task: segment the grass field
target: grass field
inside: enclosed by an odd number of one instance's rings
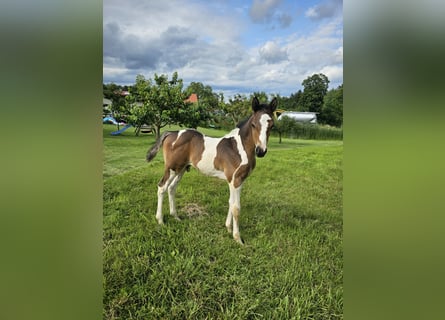
[[[145,161],[146,152],[155,139],[150,135],[135,137],[131,128],[119,136],[108,135],[117,128],[112,125],[104,125],[104,144],[103,293],[104,319],[341,319],[343,311],[342,202],[342,159],[343,145],[341,141],[312,141],[284,139],[280,145],[276,136],[270,138],[268,155],[257,161],[257,167],[246,181],[241,196],[240,232],[246,246],[238,245],[224,227],[228,206],[228,186],[224,181],[204,176],[193,169],[185,175],[177,190],[178,212],[183,221],[177,221],[169,217],[167,200],[164,205],[165,225],[160,227],[155,220],[157,183],[163,172],[162,152],[150,164]],[[207,129],[202,131],[211,136],[222,136],[225,132]]]

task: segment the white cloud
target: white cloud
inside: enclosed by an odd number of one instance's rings
[[[288,58],[286,50],[279,47],[276,43],[272,41],[267,41],[259,50],[259,52],[261,59],[268,63],[276,63],[287,59]]]
[[[222,91],[227,95],[257,91],[287,95],[301,89],[301,82],[312,74],[322,72],[327,75],[333,86],[338,86],[342,81],[343,48],[342,39],[342,17],[324,20],[310,32],[305,34],[288,32],[275,37],[259,35],[258,40],[249,46],[240,40],[245,36],[248,21],[247,10],[228,10],[224,15],[222,9],[215,13],[209,5],[180,1],[149,2],[140,0],[129,0],[125,6],[114,0],[107,0],[104,4],[104,82],[112,82],[126,84],[134,83],[137,74],[142,74],[151,79],[155,73],[166,73],[170,75],[177,70],[185,85],[195,80],[211,86],[216,93]],[[263,5],[268,5],[269,10],[276,9],[277,1],[262,1]]]
[[[222,17],[213,14],[205,7],[181,1],[161,1],[148,2],[133,0],[125,3],[114,1],[106,1],[104,9],[104,65],[109,57],[117,58],[128,68],[135,71],[142,70],[146,72],[151,70],[168,69],[178,69],[189,63],[193,63],[213,54],[220,61],[231,57],[224,56],[226,44],[235,43],[240,32],[243,28],[242,23],[230,17]],[[233,49],[233,45],[227,46]]]
[[[249,14],[252,19],[253,22],[257,23],[261,23],[269,21],[272,17],[276,8],[280,4],[281,0],[254,0],[251,7],[249,11]]]
[[[327,0],[310,8],[305,12],[305,16],[313,20],[320,20],[324,18],[328,18],[336,16],[342,10],[343,2],[342,0]]]
[[[226,84],[243,86],[256,91],[263,91],[282,94],[286,96],[300,89],[302,81],[315,73],[322,73],[329,77],[330,83],[330,88],[335,88],[343,82],[343,49],[342,38],[338,36],[338,29],[342,27],[341,18],[321,25],[311,33],[303,36],[296,33],[290,35],[278,41],[267,41],[257,47],[246,51],[244,57],[240,59],[236,66],[228,70]]]
[[[283,10],[279,8],[283,2],[282,0],[254,0],[249,10],[249,14],[250,18],[253,23],[262,24],[267,24],[272,29],[278,26],[282,29],[289,27],[293,21],[294,18],[290,12],[285,10],[288,6]]]
[[[338,86],[338,83],[343,82],[342,80],[343,74],[343,69],[341,66],[335,65],[330,65],[323,67],[319,72],[325,74],[328,78],[331,84],[329,87],[332,89],[333,88]],[[333,86],[332,87],[332,83],[337,84]]]

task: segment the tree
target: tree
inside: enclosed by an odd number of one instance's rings
[[[251,111],[251,103],[245,95],[237,94],[233,98],[229,99],[229,103],[224,105],[224,110],[226,117],[230,118],[234,127],[242,120],[246,118],[250,115]]]
[[[343,120],[343,85],[341,85],[337,88],[329,91],[324,98],[324,103],[320,117],[320,122],[334,126],[341,127]]]
[[[112,100],[115,96],[117,92],[122,91],[122,86],[119,85],[114,83],[110,83],[106,84],[103,84],[103,94],[104,98],[106,98]]]
[[[200,82],[191,82],[185,91],[189,97],[193,93],[197,94],[198,98],[199,105],[202,106],[205,110],[210,111],[216,110],[218,107],[219,98],[218,94],[212,92],[212,86],[206,85],[206,86]]]
[[[278,132],[279,136],[279,141],[280,145],[282,142],[282,134],[288,133],[296,122],[295,120],[287,116],[284,116],[279,119],[281,120],[276,120],[274,124],[274,130],[276,130]]]
[[[324,74],[320,73],[319,74],[315,74],[305,79],[302,83],[304,89],[302,94],[299,99],[300,111],[307,111],[320,113],[322,109],[324,96],[326,95],[328,88],[329,80]]]
[[[267,104],[269,99],[267,93],[263,91],[257,91],[250,95],[250,100],[251,102],[254,97],[257,97],[260,102],[261,103],[265,103]]]
[[[194,93],[198,95],[198,103],[191,106],[190,114],[185,114],[184,118],[188,120],[188,127],[196,128],[199,125],[207,125],[208,120],[212,119],[210,115],[215,113],[219,108],[219,95],[213,92],[211,86],[208,85],[206,86],[200,82],[191,82],[185,91],[187,94],[189,96]]]
[[[176,116],[176,123],[183,127],[192,128],[196,128],[206,122],[210,118],[208,111],[204,107],[199,101],[195,103],[186,102],[183,108],[181,108]]]
[[[145,79],[143,75],[136,76],[136,83],[127,97],[127,106],[130,114],[129,119],[130,123],[137,128],[136,134],[139,134],[140,127],[144,124],[150,124],[158,139],[160,135],[160,129],[169,124],[182,123],[181,118],[189,104],[184,102],[187,97],[186,93],[182,91],[183,85],[183,80],[178,78],[178,73],[174,72],[170,81],[167,75],[154,75],[154,81]]]
[[[291,94],[289,98],[290,102],[290,106],[289,109],[284,108],[284,109],[289,110],[299,110],[299,106],[301,105],[302,97],[303,94],[301,90],[298,90],[298,92]]]
[[[117,126],[119,131],[119,122],[125,119],[125,106],[126,102],[124,93],[122,92],[127,90],[127,86],[122,86],[112,83],[107,84],[103,84],[103,92],[104,98],[110,99],[112,102],[110,110],[113,116],[118,122]]]

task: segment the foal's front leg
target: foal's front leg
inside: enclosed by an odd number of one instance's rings
[[[240,236],[239,227],[240,202],[240,198],[241,186],[236,188],[231,184],[229,186],[230,192],[229,205],[229,209],[228,214],[226,220],[226,227],[230,233],[232,218],[233,220],[233,227],[232,232],[234,240],[240,244],[244,244]]]
[[[229,199],[229,207],[227,216],[225,224],[226,227],[228,232],[231,233],[232,233],[232,218],[233,218],[231,205],[231,201]]]

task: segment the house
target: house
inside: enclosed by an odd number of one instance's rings
[[[197,94],[193,93],[189,96],[190,97],[186,99],[185,102],[196,103],[198,102],[198,98]]]
[[[104,98],[103,99],[103,114],[104,116],[107,115],[111,114],[111,110],[112,102],[110,99]]]
[[[110,99],[104,98],[103,99],[103,107],[106,108],[110,107],[112,105],[112,101]]]

